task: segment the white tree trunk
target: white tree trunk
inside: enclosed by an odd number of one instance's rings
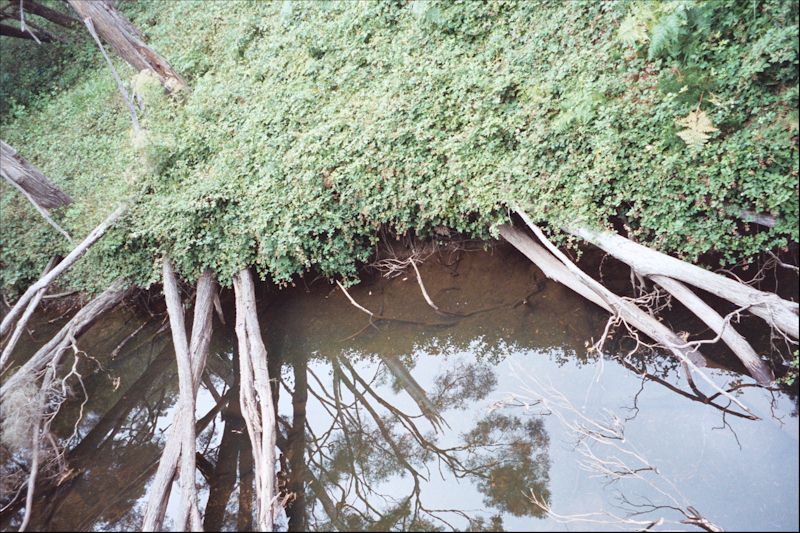
[[[257,314],[253,281],[249,271],[245,269],[234,276],[234,285],[236,301],[236,329],[238,340],[240,368],[240,402],[251,443],[254,462],[254,475],[256,489],[258,530],[270,532],[273,528],[273,508],[274,502],[276,422],[267,366],[267,353],[262,340]]]
[[[567,227],[566,231],[595,245],[621,261],[629,265],[640,274],[650,277],[654,275],[666,276],[690,284],[731,302],[740,307],[747,307],[749,311],[765,320],[769,324],[795,339],[798,338],[800,327],[798,319],[798,303],[785,300],[774,294],[758,290],[749,286],[641,245],[614,233],[597,231],[581,227]]]

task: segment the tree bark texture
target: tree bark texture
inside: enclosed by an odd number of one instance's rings
[[[89,18],[100,37],[111,45],[117,53],[137,71],[150,70],[156,74],[164,87],[170,90],[177,87],[185,87],[186,83],[166,60],[146,44],[140,31],[123,15],[111,5],[105,2],[86,0],[67,0],[82,20]]]
[[[38,169],[20,156],[16,150],[0,139],[0,172],[3,178],[21,189],[39,206],[45,209],[51,209],[61,207],[71,203],[72,199],[50,180]]]

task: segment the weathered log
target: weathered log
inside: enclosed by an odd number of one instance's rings
[[[123,279],[117,279],[107,289],[78,311],[74,317],[62,327],[57,334],[41,348],[9,378],[5,380],[0,387],[0,400],[6,397],[9,392],[17,388],[20,384],[29,379],[43,369],[72,345],[99,317],[119,304],[132,290]]]
[[[688,345],[678,336],[657,320],[631,302],[621,298],[585,274],[570,262],[573,268],[561,261],[557,261],[551,254],[551,259],[542,261],[542,256],[550,254],[522,231],[509,225],[501,225],[500,235],[524,254],[540,268],[547,277],[563,283],[583,296],[595,291],[595,297],[589,299],[620,318],[630,325],[665,347],[692,372],[698,375],[715,390],[749,413],[749,409],[736,398],[722,389],[699,368],[705,365],[705,359],[696,348]]]
[[[752,313],[796,340],[800,332],[800,325],[798,317],[799,304],[785,300],[774,294],[758,290],[742,283],[633,242],[621,236],[608,232],[592,230],[584,227],[566,227],[566,231],[591,243],[628,265],[644,276],[663,275],[690,284],[741,307],[746,308]]]
[[[666,276],[656,275],[650,275],[651,279],[660,285],[681,302],[685,306],[702,320],[722,339],[742,362],[756,381],[763,385],[768,385],[774,381],[774,375],[765,362],[760,359],[751,346],[735,329],[732,325],[682,283]]]
[[[179,529],[184,529],[188,516],[192,531],[202,531],[202,524],[197,503],[197,494],[194,480],[196,451],[195,446],[195,399],[205,366],[212,330],[211,317],[215,287],[213,276],[208,270],[198,279],[191,342],[187,342],[183,311],[174,274],[169,260],[164,258],[164,291],[167,304],[178,366],[180,395],[179,405],[154,479],[150,486],[143,522],[143,531],[157,531],[162,529],[172,484],[179,462],[183,507],[177,522]]]
[[[27,306],[22,316],[16,325],[13,333],[0,356],[0,372],[4,369],[8,360],[24,330],[30,318],[44,295],[46,288],[39,290]],[[58,260],[58,256],[53,256],[46,266],[42,274],[45,275],[54,267]]]
[[[37,168],[19,155],[17,151],[5,142],[0,139],[0,173],[4,179],[24,190],[34,202],[42,208],[49,209],[61,207],[71,203],[72,199],[50,180]]]
[[[274,501],[276,422],[267,366],[267,353],[262,339],[256,311],[254,285],[249,271],[245,268],[233,277],[236,302],[236,329],[238,341],[240,366],[240,400],[242,412],[251,442],[254,464],[257,511],[257,526],[260,531],[271,531],[273,527],[273,509]]]
[[[82,20],[90,19],[99,36],[111,45],[117,53],[137,71],[149,70],[155,73],[164,87],[171,90],[181,87],[186,87],[186,83],[168,62],[145,43],[141,34],[126,17],[111,5],[105,2],[85,0],[67,0]]]
[[[123,204],[119,207],[100,224],[90,232],[88,236],[48,273],[28,288],[9,311],[0,324],[0,338],[6,335],[19,316],[39,291],[46,288],[59,276],[71,267],[107,230],[127,209],[127,205]]]

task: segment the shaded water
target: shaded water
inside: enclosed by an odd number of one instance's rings
[[[658,354],[623,362],[610,342],[601,358],[586,345],[602,334],[607,316],[562,287],[544,280],[536,268],[506,246],[492,250],[436,255],[419,268],[429,294],[439,307],[463,316],[435,313],[423,299],[413,273],[369,280],[349,291],[360,304],[391,320],[372,322],[326,281],[260,296],[260,318],[268,348],[279,413],[280,477],[285,510],[277,522],[290,530],[370,529],[540,530],[638,528],[664,518],[659,528],[695,529],[675,507],[691,514],[689,507],[725,529],[788,530],[798,529],[798,426],[796,398],[750,385],[754,380],[722,367],[708,371],[721,384],[740,384],[736,396],[762,419],[756,421],[740,418],[693,399],[677,364]],[[95,326],[79,343],[89,356],[79,365],[89,395],[59,479],[39,485],[32,530],[123,530],[140,528],[148,483],[153,475],[177,399],[177,378],[168,330],[140,309],[123,309]],[[246,530],[252,528],[252,466],[247,435],[238,410],[233,309],[225,306],[226,327],[216,321],[208,377],[198,397],[200,490],[206,530]],[[71,436],[85,396],[73,379],[74,396],[53,428],[60,440]],[[17,525],[20,513],[4,513],[3,529]],[[167,512],[174,514],[178,505],[174,493]],[[44,339],[46,327],[35,330]]]

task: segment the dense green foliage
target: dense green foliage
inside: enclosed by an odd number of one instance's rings
[[[158,278],[158,256],[168,251],[186,279],[210,265],[224,282],[245,265],[255,265],[261,275],[282,283],[312,267],[326,274],[351,275],[357,262],[367,259],[380,227],[427,235],[442,227],[484,238],[495,224],[508,220],[508,206],[519,203],[536,219],[551,224],[579,220],[598,225],[621,218],[633,239],[692,260],[709,251],[731,262],[798,239],[798,43],[798,1],[792,0],[690,2],[405,2],[167,2],[155,0],[122,7],[188,82],[192,90],[168,97],[149,78],[117,64],[145,101],[141,134],[133,136],[127,111],[97,50],[91,70],[81,60],[63,68],[65,86],[31,94],[32,75],[2,87],[8,110],[2,120],[2,136],[77,199],[60,218],[72,235],[83,236],[124,196],[136,199],[133,210],[89,255],[68,281],[83,288],[97,287],[120,273],[145,286]],[[36,275],[54,248],[69,249],[8,187],[2,191],[2,285],[12,289]],[[779,222],[772,230],[745,226],[736,217],[742,208],[774,214]],[[92,44],[81,41],[69,53],[82,58]],[[9,50],[21,66],[29,59],[20,47]]]

